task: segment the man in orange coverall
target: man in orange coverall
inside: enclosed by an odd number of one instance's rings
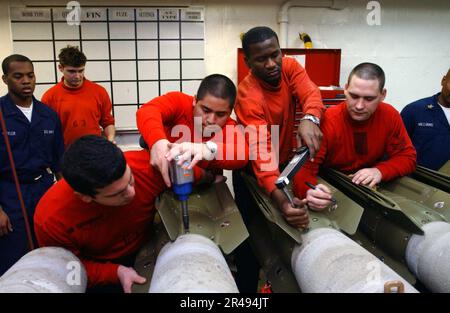
[[[366,185],[372,187],[383,181],[388,181],[412,173],[416,166],[416,151],[409,137],[399,112],[389,104],[383,102],[386,95],[384,71],[378,65],[371,63],[361,63],[354,68],[350,74],[345,89],[346,101],[328,109],[325,113],[322,129],[324,135],[321,147],[315,158],[314,162],[307,161],[294,178],[295,190],[298,196],[304,197],[306,192],[308,205],[311,209],[319,211],[328,207],[331,203],[331,192],[325,184],[318,184],[315,189],[307,189],[306,181],[315,184],[320,166],[336,169],[348,174],[353,174],[352,181],[356,184]]]
[[[319,127],[324,108],[319,89],[309,78],[304,68],[293,58],[283,57],[276,33],[268,27],[255,27],[246,32],[242,40],[246,64],[250,67],[250,72],[239,85],[235,110],[238,122],[247,128],[254,127],[254,134],[249,133],[248,141],[251,161],[245,170],[250,175],[255,176],[260,187],[269,195],[288,223],[297,228],[306,228],[309,222],[308,214],[304,207],[304,202],[297,198],[293,200],[296,207],[292,206],[285,195],[275,187],[275,182],[280,174],[280,169],[292,158],[294,149],[303,145],[308,145],[312,159],[320,146],[322,134]],[[238,271],[237,282],[241,291],[250,292],[256,291],[258,271],[257,262],[246,241],[237,250],[237,261]],[[249,225],[258,209],[254,203],[241,175],[241,171],[233,171],[233,185],[235,193],[235,199],[247,225]],[[293,137],[295,110],[299,104],[303,115],[298,126],[296,139]]]
[[[88,278],[88,292],[118,292],[122,289],[128,293],[133,283],[144,283],[145,279],[137,274],[132,267],[138,250],[149,238],[150,230],[156,210],[154,203],[158,195],[167,188],[159,172],[150,165],[148,151],[128,151],[124,153],[114,144],[102,137],[93,135],[87,135],[75,141],[66,151],[63,157],[62,168],[63,178],[48,190],[37,205],[34,221],[36,237],[40,246],[58,246],[69,250],[79,257],[86,269]]]
[[[189,160],[193,156],[189,166],[194,169],[194,175],[197,181],[203,181],[210,182],[220,177],[223,169],[235,169],[244,167],[248,161],[248,148],[242,130],[230,116],[233,109],[236,97],[236,88],[232,81],[224,75],[218,74],[212,74],[203,79],[195,97],[179,92],[171,92],[153,99],[141,107],[137,112],[137,126],[150,150],[152,164],[160,171],[167,186],[171,186],[168,171],[169,162],[174,156],[180,155],[179,164]]]
[[[68,46],[60,50],[58,68],[63,75],[60,82],[45,92],[42,98],[42,102],[46,104],[56,111],[61,121],[63,129],[64,142],[66,147],[78,138],[85,135],[101,135],[101,126],[107,139],[114,142],[115,138],[115,130],[114,119],[111,113],[112,107],[111,101],[107,92],[103,87],[85,78],[84,74],[87,58],[77,47]]]
[[[284,165],[293,155],[294,114],[296,102],[301,105],[304,115],[299,124],[297,132],[297,145],[306,144],[309,148],[312,159],[319,148],[322,134],[319,127],[321,117],[325,108],[322,102],[319,89],[309,78],[302,66],[294,59],[282,56],[276,33],[267,27],[255,27],[247,32],[243,38],[243,48],[245,55],[245,60],[251,71],[239,85],[235,110],[238,122],[246,126],[255,126],[258,134],[258,140],[249,139],[251,172],[256,176],[258,183],[273,200],[289,223],[295,227],[306,227],[308,222],[307,212],[301,208],[293,208],[284,194],[276,188],[275,182],[280,174],[279,164]],[[269,126],[276,126],[279,130],[279,137],[272,136],[271,131],[264,132]],[[260,147],[263,141],[271,151],[266,151]],[[234,172],[233,181],[240,181],[239,174]],[[294,199],[295,204],[301,206],[300,199]]]

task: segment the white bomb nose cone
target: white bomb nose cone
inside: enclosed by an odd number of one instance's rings
[[[238,289],[228,266],[220,250],[214,242],[203,236],[194,234],[186,234],[181,236],[174,242],[166,244],[161,251],[157,259],[150,286],[149,293],[237,293]]]
[[[352,240],[340,232],[329,228],[318,228],[303,235],[303,244],[295,247],[292,255],[291,262],[294,273],[302,292],[313,293],[382,293],[386,284],[392,282],[399,281],[403,284],[405,293],[418,292],[410,284],[377,258]]]
[[[440,222],[432,222],[427,224],[422,227],[425,233],[423,236],[419,235],[412,235],[406,250],[406,258],[409,269],[414,273],[425,286],[433,292],[439,292],[450,293],[450,223]]]

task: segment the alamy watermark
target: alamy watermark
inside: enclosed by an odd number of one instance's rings
[[[367,284],[371,284],[375,283],[376,284],[380,284],[381,280],[381,266],[379,262],[380,261],[372,261],[367,263],[366,268],[369,272],[367,276],[366,277],[366,282]]]
[[[369,26],[380,26],[381,24],[381,6],[379,2],[377,1],[369,1],[367,4],[366,9],[371,11],[367,14],[366,21]]]
[[[66,269],[69,270],[68,274],[66,276],[66,283],[70,286],[80,286],[81,284],[81,270],[82,268],[80,262],[76,261],[71,261],[67,263],[66,268]]]
[[[73,26],[79,26],[81,22],[81,6],[79,2],[77,1],[71,1],[67,3],[66,8],[67,10],[71,10],[67,13],[66,17],[66,21],[68,25]]]

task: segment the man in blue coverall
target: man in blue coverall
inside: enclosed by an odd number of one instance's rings
[[[2,63],[3,81],[8,87],[8,94],[0,98],[0,107],[2,111],[17,173],[32,233],[34,238],[33,223],[32,224],[35,207],[41,197],[54,182],[54,173],[59,172],[59,162],[64,150],[64,145],[59,118],[54,111],[34,98],[33,94],[36,82],[33,64],[27,57],[15,54],[5,58]],[[27,237],[24,219],[22,213],[7,152],[3,132],[0,127],[0,276],[28,251]]]
[[[446,162],[450,160],[450,68],[447,73],[442,79],[441,84],[442,88],[441,92],[427,98],[421,99],[409,104],[402,110],[401,114],[408,133],[417,151],[417,164],[435,170],[439,170]]]

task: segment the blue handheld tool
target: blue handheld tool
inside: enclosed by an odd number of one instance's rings
[[[185,233],[189,233],[189,217],[187,200],[192,192],[194,178],[192,169],[186,169],[181,166],[177,165],[179,159],[179,155],[172,160],[169,168],[169,172],[173,191],[177,196],[181,203],[182,217]],[[184,162],[183,166],[187,167],[190,162]]]

